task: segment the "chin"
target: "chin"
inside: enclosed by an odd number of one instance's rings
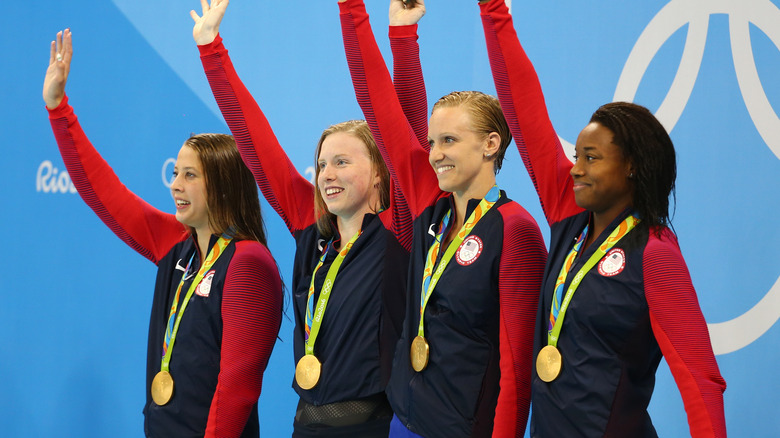
[[[586,210],[591,210],[591,204],[586,201],[588,200],[584,200],[580,197],[575,195],[575,204],[579,207]]]
[[[449,183],[445,180],[440,180],[438,181],[438,185],[441,191],[448,192],[452,192],[454,191],[454,187]]]

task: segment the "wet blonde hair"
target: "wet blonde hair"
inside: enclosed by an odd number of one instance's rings
[[[497,98],[478,91],[454,91],[440,98],[433,106],[432,113],[441,107],[463,107],[470,116],[473,130],[486,136],[493,132],[497,133],[501,139],[498,152],[494,155],[494,171],[496,175],[500,171],[507,148],[512,139],[511,133]]]

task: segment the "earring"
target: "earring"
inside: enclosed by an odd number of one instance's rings
[[[492,155],[493,154],[487,153],[483,155],[485,156],[484,157],[489,159]]]
[[[634,177],[634,173],[632,172],[631,172],[628,177],[630,179],[632,179]]]

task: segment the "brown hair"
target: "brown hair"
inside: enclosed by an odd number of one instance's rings
[[[495,155],[494,162],[494,173],[498,174],[502,165],[505,153],[512,138],[507,122],[504,116],[497,98],[478,91],[454,91],[440,98],[433,106],[432,112],[441,107],[456,107],[463,106],[470,116],[473,130],[486,136],[493,132],[497,133],[501,140],[498,151]]]
[[[183,143],[197,153],[204,172],[208,210],[208,224],[216,235],[226,233],[237,239],[257,241],[267,246],[264,222],[262,218],[257,188],[254,178],[242,160],[232,135],[206,133],[193,135]]]
[[[365,145],[372,164],[372,171],[377,170],[380,176],[379,197],[381,210],[389,207],[390,199],[390,175],[376,143],[365,120],[351,120],[332,125],[323,131],[316,148],[315,155],[315,174],[314,178],[315,214],[318,230],[324,237],[333,237],[337,232],[334,225],[336,220],[335,215],[329,212],[319,190],[317,182],[320,172],[318,162],[323,142],[329,135],[340,132],[349,134],[357,138]]]

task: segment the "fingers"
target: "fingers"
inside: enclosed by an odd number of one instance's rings
[[[201,0],[200,3],[201,3],[202,11],[203,15],[204,15],[209,11],[210,7],[208,1],[209,0]]]
[[[69,65],[71,61],[73,52],[72,39],[72,33],[70,29],[66,29],[63,36],[63,42],[62,59],[66,65]]]
[[[56,41],[52,41],[51,53],[51,57],[58,62],[64,60],[72,54],[72,34],[69,28],[59,32],[56,35]]]
[[[67,33],[70,31],[66,29],[65,32],[61,31],[57,33],[55,41],[52,41],[51,46],[50,64],[57,62],[61,62],[63,59],[63,33]]]
[[[63,32],[61,31],[56,34],[56,48],[55,46],[56,53],[58,56],[61,52],[62,42],[62,36]]]
[[[195,10],[191,10],[190,13],[190,15],[194,22],[197,23],[200,18],[200,17],[196,12]]]
[[[63,62],[67,65],[69,65],[73,53],[72,44],[72,34],[69,28],[57,33],[56,37],[56,41],[52,41],[50,52],[50,64],[57,62]]]
[[[55,40],[50,43],[50,62],[44,79],[43,96],[45,102],[48,108],[53,109],[57,107],[63,99],[65,86],[69,72],[70,63],[72,55],[72,35],[69,28],[57,33]]]

